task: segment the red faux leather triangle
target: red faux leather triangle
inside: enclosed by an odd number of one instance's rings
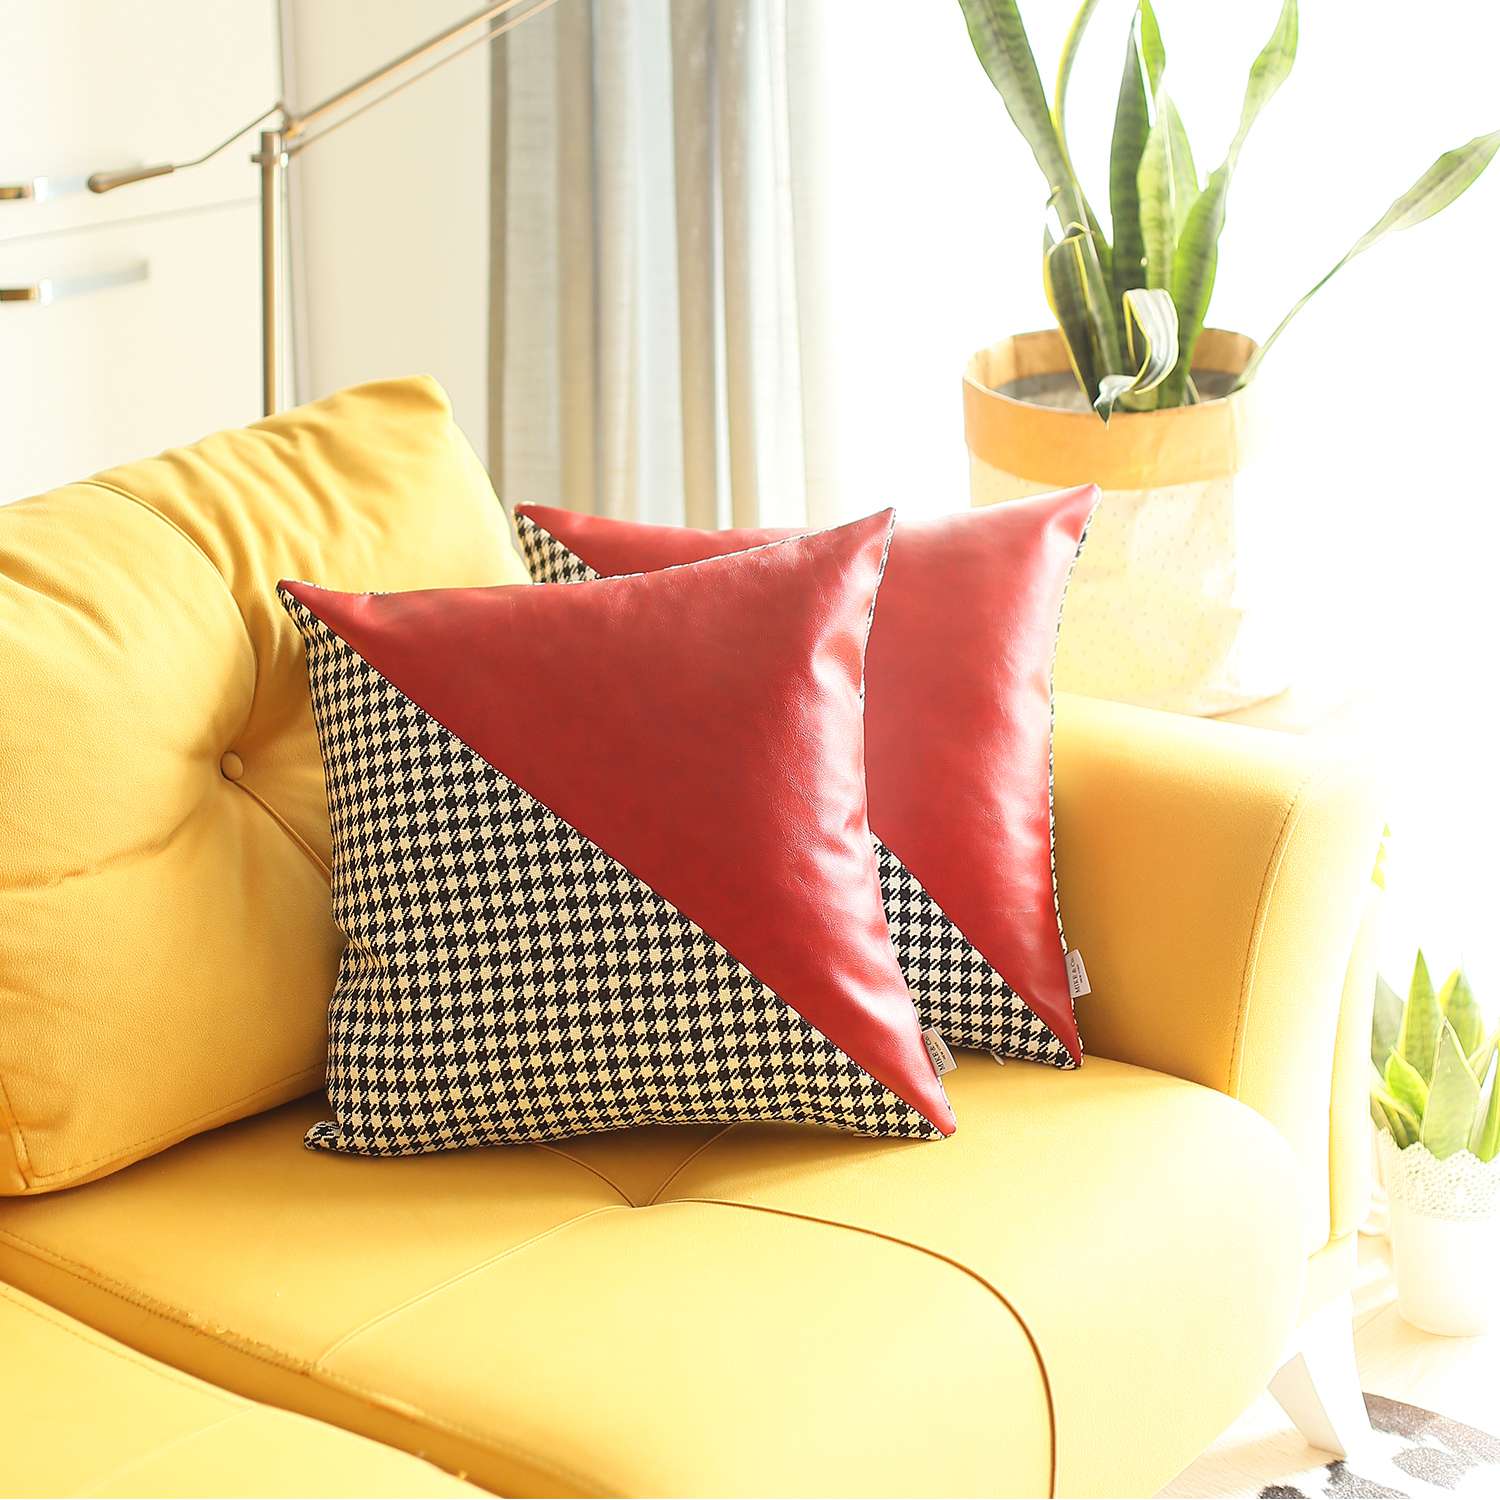
[[[1055,908],[1051,846],[1050,681],[1058,618],[1070,569],[1099,492],[1093,485],[896,526],[867,654],[866,751],[870,826],[974,946],[1061,1040],[1075,1060],[1082,1057]],[[516,508],[602,575],[678,566],[797,533],[767,530],[702,531],[612,520],[524,504]]]
[[[380,595],[344,594],[289,581],[282,586],[402,692],[494,766],[671,902],[870,1074],[948,1134],[954,1118],[922,1042],[913,1006],[890,944],[866,818],[860,698],[865,640],[891,526],[890,511],[846,527],[685,568],[573,585],[439,590]]]

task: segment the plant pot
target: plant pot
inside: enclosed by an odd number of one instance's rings
[[[1194,715],[1226,712],[1284,691],[1291,677],[1282,564],[1288,531],[1277,512],[1283,497],[1258,476],[1254,387],[1185,407],[1114,415],[1106,426],[1087,406],[1071,379],[1067,351],[1058,331],[1013,336],[973,356],[965,372],[965,417],[973,504],[987,504],[1083,483],[1096,482],[1104,493],[1069,589],[1056,658],[1055,683],[1060,689]],[[1195,379],[1204,392],[1224,391],[1255,351],[1252,339],[1208,328],[1199,339]],[[1081,410],[1041,404],[1034,396],[1059,386],[1076,394]]]
[[[1390,1235],[1395,1265],[1399,1312],[1408,1322],[1428,1332],[1454,1337],[1481,1334],[1500,1320],[1500,1158],[1484,1164],[1466,1150],[1440,1160],[1420,1144],[1399,1150],[1390,1136],[1382,1132],[1381,1147],[1383,1173],[1390,1201]]]

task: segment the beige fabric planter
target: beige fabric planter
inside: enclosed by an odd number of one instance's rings
[[[987,504],[1092,481],[1104,492],[1069,591],[1058,650],[1056,680],[1060,689],[1191,714],[1223,713],[1282,691],[1287,686],[1289,653],[1276,594],[1280,558],[1288,537],[1279,497],[1257,472],[1254,388],[1190,406],[1147,413],[1119,413],[1106,425],[1090,411],[1061,410],[999,393],[1013,382],[1068,371],[1067,351],[1056,329],[1013,337],[973,356],[965,373],[964,394],[973,504]],[[1249,338],[1218,330],[1203,331],[1194,372],[1238,373],[1256,348]]]

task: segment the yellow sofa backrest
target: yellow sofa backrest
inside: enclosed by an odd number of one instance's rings
[[[315,1089],[323,1080],[326,1012],[341,945],[328,909],[328,816],[300,643],[273,590],[283,575],[359,591],[526,581],[501,509],[439,386],[423,378],[376,383],[0,509],[0,1194],[41,1192],[101,1176],[193,1134]]]

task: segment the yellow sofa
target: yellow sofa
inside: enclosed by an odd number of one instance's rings
[[[960,1130],[942,1144],[865,1140],[792,1127],[658,1128],[542,1145],[376,1162],[305,1152],[301,1133],[318,1114],[324,1010],[339,947],[327,902],[328,829],[298,647],[272,593],[283,574],[356,589],[510,581],[523,576],[498,503],[435,385],[420,379],[365,387],[0,511],[0,767],[0,1278],[78,1334],[80,1361],[116,1344],[237,1396],[404,1450],[502,1495],[1149,1495],[1194,1457],[1265,1386],[1297,1324],[1349,1288],[1365,1146],[1362,1088],[1371,984],[1367,900],[1381,818],[1364,777],[1301,741],[1093,702],[1057,705],[1057,853],[1070,937],[1085,952],[1094,990],[1079,1006],[1088,1060],[1073,1074],[965,1054],[949,1082]],[[65,1492],[132,1459],[118,1425],[47,1408],[0,1443],[0,1492]],[[332,1494],[357,1470],[309,1442],[301,1490]],[[177,1450],[186,1487],[211,1488],[188,1445],[153,1458],[152,1485],[168,1486]],[[372,1489],[438,1492],[434,1472],[394,1470]],[[62,1358],[25,1342],[3,1379]]]
[[[12,1288],[0,1286],[0,1403],[5,1415],[0,1437],[0,1489],[10,1495],[169,1496],[345,1496],[349,1497],[474,1496],[483,1493],[412,1457],[307,1418],[249,1401],[153,1361]]]

